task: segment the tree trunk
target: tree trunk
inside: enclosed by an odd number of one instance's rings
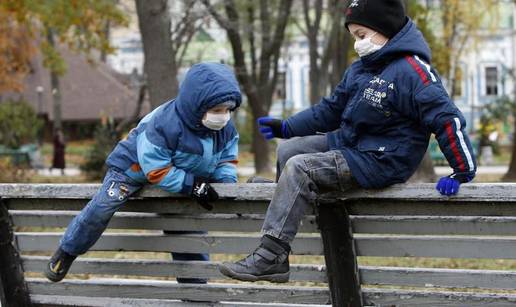
[[[516,139],[514,136],[512,139],[512,150],[511,159],[507,173],[503,176],[502,180],[505,181],[515,181],[516,179]],[[516,121],[514,124],[513,131],[516,131]],[[513,117],[514,119],[514,114]]]
[[[176,74],[179,68],[175,67],[174,55],[171,39],[171,18],[168,4],[168,0],[155,0],[151,1],[139,0],[135,0],[136,4],[139,26],[143,45],[145,60],[144,67],[151,106],[154,108],[176,96],[178,91],[178,82]]]
[[[321,96],[320,85],[321,81],[319,68],[318,61],[318,55],[317,51],[318,45],[317,36],[310,33],[309,42],[309,47],[310,69],[309,75],[310,83],[310,104],[314,105],[319,102]]]
[[[107,40],[109,41],[110,39],[111,22],[108,20],[105,25],[104,30],[104,34]],[[108,62],[107,61],[107,52],[104,48],[103,50],[102,48],[100,56],[100,61],[104,63]]]
[[[54,71],[50,70],[51,84],[51,90],[53,101],[53,125],[54,131],[58,129],[62,129],[62,98],[60,88],[60,82],[58,74]],[[55,48],[54,34],[52,29],[48,29],[47,34],[47,41],[52,48]]]
[[[420,182],[435,182],[437,178],[429,151],[427,151],[424,156],[424,157],[415,173],[413,175],[408,181],[413,183]]]
[[[255,156],[254,160],[255,164],[255,169],[257,174],[266,174],[271,172],[271,162],[269,157],[270,149],[270,145],[268,141],[259,133],[259,126],[257,123],[257,118],[264,116],[267,116],[267,112],[259,105],[260,101],[251,104],[259,107],[251,107],[253,115],[253,128],[252,151]],[[262,100],[261,103],[266,104]]]

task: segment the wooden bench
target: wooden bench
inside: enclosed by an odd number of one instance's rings
[[[51,253],[57,245],[63,229],[95,192],[99,185],[39,185],[5,184],[0,186],[2,200],[0,222],[0,300],[44,306],[289,306],[318,306],[322,305],[347,306],[373,305],[380,306],[408,305],[439,306],[512,306],[516,304],[516,272],[503,270],[463,269],[380,266],[356,266],[357,257],[396,257],[401,260],[410,257],[516,259],[516,184],[471,184],[462,186],[459,196],[447,198],[438,195],[433,184],[401,185],[378,191],[360,190],[345,194],[326,194],[321,197],[316,212],[309,212],[292,247],[294,255],[314,256],[325,255],[328,271],[320,264],[291,264],[291,284],[240,283],[224,278],[217,270],[217,259],[239,259],[257,246],[264,212],[275,188],[275,184],[214,185],[222,198],[209,213],[188,199],[153,189],[146,189],[129,201],[110,223],[110,231],[105,233],[92,250],[110,252],[87,257],[78,257],[72,268],[70,277],[59,283],[46,282],[40,275]],[[210,252],[213,262],[174,262],[163,258],[163,252]],[[208,277],[211,281],[206,285],[176,284],[174,277]],[[164,235],[162,230],[208,230],[208,235]],[[8,240],[7,208],[15,240]],[[190,303],[182,300],[212,301],[217,303]],[[301,257],[297,263],[313,258]],[[317,220],[322,225],[320,232],[317,226]]]

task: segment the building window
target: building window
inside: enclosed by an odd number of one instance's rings
[[[486,67],[485,70],[485,90],[486,96],[497,96],[498,94],[498,71],[497,67]]]
[[[455,72],[455,76],[453,86],[453,94],[454,98],[461,98],[463,95],[463,90],[464,80],[463,69],[462,67],[458,67]]]

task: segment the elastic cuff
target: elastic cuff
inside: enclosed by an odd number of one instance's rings
[[[475,172],[463,173],[465,172],[459,173],[458,172],[450,175],[448,176],[460,182],[461,183],[465,183],[469,182],[473,180],[476,174]]]
[[[194,175],[189,173],[186,173],[185,176],[183,183],[183,187],[180,193],[186,195],[190,195],[192,191],[194,182]]]
[[[276,231],[270,230],[266,230],[268,231],[262,230],[261,232],[262,236],[268,235],[276,238],[282,241],[286,242],[290,244],[293,240],[293,238],[288,238],[288,237],[275,232]]]
[[[286,120],[283,120],[282,123],[281,127],[282,137],[286,139],[289,139],[291,136],[290,130],[289,128]]]

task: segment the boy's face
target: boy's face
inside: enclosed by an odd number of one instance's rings
[[[359,41],[372,36],[371,41],[372,42],[377,45],[384,45],[388,40],[389,39],[380,33],[373,30],[369,28],[358,24],[351,23],[347,26],[352,36],[355,40],[355,41]]]

